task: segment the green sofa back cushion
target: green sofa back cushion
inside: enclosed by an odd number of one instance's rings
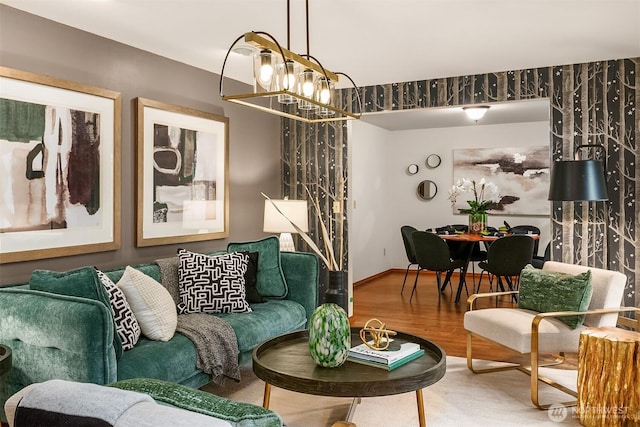
[[[106,290],[99,279],[95,268],[91,266],[86,266],[62,272],[37,269],[32,272],[29,283],[30,289],[63,295],[74,296],[100,301],[110,310],[110,302],[108,294]],[[116,358],[120,358],[123,352],[122,343],[117,333],[114,333],[114,338],[113,343],[116,354]],[[114,322],[114,332],[116,327]]]
[[[591,271],[573,275],[557,272],[539,270],[528,264],[520,273],[518,308],[528,309],[540,312],[584,311],[588,309],[592,294]],[[573,329],[583,324],[585,315],[557,317]]]
[[[158,380],[145,378],[118,381],[109,386],[126,390],[144,393],[151,396],[154,400],[180,408],[225,420],[235,427],[282,427],[282,421],[278,415],[267,409],[252,404],[237,402],[199,390],[176,384]]]
[[[252,242],[236,243],[230,243],[227,248],[228,252],[238,251],[239,252],[259,252],[258,258],[257,281],[256,286],[259,293],[262,297],[279,298],[286,298],[288,290],[281,265],[279,245],[279,239],[275,236],[271,236],[264,239]]]

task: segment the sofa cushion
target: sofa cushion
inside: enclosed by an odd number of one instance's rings
[[[130,350],[138,342],[141,333],[140,327],[134,315],[133,311],[128,303],[124,294],[115,284],[112,280],[101,271],[96,269],[99,278],[109,296],[110,302],[110,307],[116,328],[116,332],[121,340],[123,351]]]
[[[132,267],[128,265],[117,285],[124,293],[128,303],[131,307],[144,335],[152,340],[168,341],[174,335],[177,324],[177,313],[175,304],[168,291],[157,281]]]
[[[109,296],[99,279],[95,268],[90,266],[86,266],[62,272],[36,269],[32,272],[29,283],[29,288],[33,290],[43,291],[62,295],[75,296],[98,301],[102,303],[109,309],[110,303]],[[123,352],[122,343],[118,334],[114,334],[113,342],[116,358],[120,358]],[[114,329],[117,328],[114,321]]]
[[[251,350],[264,341],[278,335],[296,330],[303,329],[306,325],[306,313],[304,307],[296,302],[288,300],[269,300],[264,303],[251,305],[253,311],[250,313],[240,313],[220,314],[216,315],[230,324],[236,334],[238,342],[238,348],[241,353]]]
[[[282,420],[274,412],[256,405],[234,401],[214,395],[210,393],[176,384],[150,379],[140,378],[124,381],[120,381],[110,385],[118,388],[147,394],[157,401],[180,408],[225,420],[235,427],[282,427]]]
[[[248,261],[248,255],[236,252],[217,256],[210,256],[179,249],[178,254],[180,265],[178,272],[179,279],[180,303],[178,307],[179,314],[196,313],[238,313],[252,311],[246,300],[245,277]]]
[[[589,271],[575,275],[536,269],[528,264],[521,272],[519,284],[519,291],[518,308],[533,310],[539,312],[585,311],[589,308],[592,293],[591,272]],[[581,325],[584,320],[584,315],[558,317],[558,319],[574,329]]]
[[[258,263],[257,284],[257,290],[263,297],[280,298],[285,298],[288,292],[287,286],[281,266],[279,246],[279,239],[275,236],[271,236],[264,239],[252,242],[236,243],[230,243],[227,247],[227,252],[232,252],[236,251],[241,252],[246,251],[259,253]]]
[[[118,363],[117,380],[136,378],[154,378],[177,383],[182,383],[201,371],[196,368],[197,355],[195,346],[187,337],[179,333],[175,333],[171,339],[165,342],[149,339],[143,336],[134,348],[124,353]]]
[[[259,257],[259,252],[246,252],[241,252],[248,256],[248,260],[247,269],[245,273],[245,280],[246,300],[250,303],[261,303],[265,301],[264,297],[259,292],[257,288],[257,280]]]
[[[109,307],[109,296],[99,280],[96,270],[92,267],[83,267],[75,269],[61,272],[37,269],[32,272],[29,283],[30,289],[65,295],[82,297],[99,301]]]

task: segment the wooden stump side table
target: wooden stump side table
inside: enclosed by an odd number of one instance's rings
[[[577,415],[581,424],[590,427],[599,427],[636,426],[640,425],[640,333],[613,327],[602,327],[600,328],[587,328],[581,332],[578,357],[578,392]]]

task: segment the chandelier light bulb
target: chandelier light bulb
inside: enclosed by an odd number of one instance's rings
[[[272,55],[270,50],[264,50],[260,51],[260,82],[265,85],[268,85],[271,80],[271,77],[273,77],[273,70]]]
[[[313,71],[307,68],[302,74],[302,93],[305,97],[310,98],[312,97],[314,92]]]
[[[320,82],[319,89],[319,101],[324,104],[329,104],[331,100],[331,94],[330,90],[329,85],[326,78],[322,78]]]
[[[282,88],[287,90],[291,90],[295,88],[296,83],[296,79],[294,65],[293,61],[287,60],[285,63],[285,68],[282,80]]]

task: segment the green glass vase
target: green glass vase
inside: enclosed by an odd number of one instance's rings
[[[351,344],[351,335],[349,322],[347,314],[344,309],[333,303],[328,303],[321,305],[315,309],[311,316],[309,323],[309,347],[311,355],[316,364],[322,367],[337,367],[342,365],[346,361]]]
[[[480,234],[486,230],[488,218],[488,214],[485,212],[480,212],[476,213],[469,213],[469,220],[468,229],[469,233],[474,234]]]

